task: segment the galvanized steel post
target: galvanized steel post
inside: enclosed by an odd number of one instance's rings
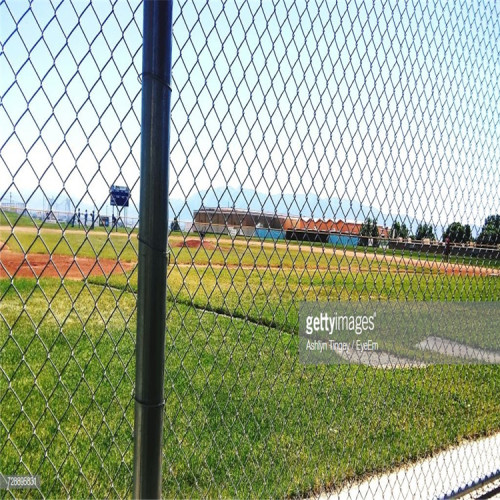
[[[164,372],[166,309],[166,289],[168,214],[168,181],[170,124],[172,45],[172,0],[144,0],[142,98],[140,198],[138,283],[135,404],[133,498],[161,498],[162,443],[164,400]]]

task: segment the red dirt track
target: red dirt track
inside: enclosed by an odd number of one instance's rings
[[[17,277],[27,277],[31,278],[48,277],[63,277],[73,279],[84,279],[90,276],[108,276],[112,274],[118,274],[132,269],[135,264],[126,262],[118,262],[114,260],[67,256],[63,255],[29,254],[25,255],[21,253],[12,252],[4,248],[0,253],[0,278]]]

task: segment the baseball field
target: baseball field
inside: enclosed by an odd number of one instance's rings
[[[304,496],[317,491],[338,487],[354,479],[400,466],[467,439],[500,431],[500,369],[498,365],[440,365],[386,369],[362,365],[304,366],[298,358],[298,303],[303,300],[496,301],[500,295],[498,264],[477,260],[445,262],[431,257],[316,246],[206,236],[202,244],[197,236],[174,234],[169,240],[164,437],[164,497]],[[132,474],[137,272],[137,234],[45,226],[38,229],[29,218],[4,219],[0,226],[0,470],[40,475],[43,495],[53,497],[130,496]]]

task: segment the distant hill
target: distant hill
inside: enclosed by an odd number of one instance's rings
[[[244,188],[218,187],[191,194],[187,199],[170,198],[170,207],[169,220],[176,216],[179,221],[193,221],[193,212],[202,206],[209,207],[232,207],[274,213],[282,215],[297,216],[339,220],[363,222],[367,217],[375,218],[378,224],[390,228],[395,220],[403,221],[411,231],[415,231],[420,221],[415,218],[402,213],[383,213],[376,207],[371,207],[364,205],[357,200],[341,199],[335,197],[329,198],[320,198],[314,194],[277,194],[271,195]],[[444,230],[440,225],[434,228],[439,238]]]
[[[285,215],[331,219],[335,219],[363,221],[368,216],[376,218],[380,224],[392,224],[393,216],[381,214],[379,210],[362,205],[356,200],[340,200],[336,198],[319,198],[313,194],[279,194],[271,195],[257,192],[250,189],[237,189],[230,187],[226,188],[216,188],[193,194],[184,200],[170,198],[170,218],[176,217],[180,220],[192,220],[194,211],[203,205],[207,207],[232,207],[280,214]]]
[[[170,198],[169,220],[176,217],[181,221],[187,222],[192,221],[194,212],[203,205],[207,207],[232,207],[279,214],[284,215],[329,219],[355,221],[362,222],[368,217],[375,218],[379,225],[391,227],[395,219],[404,221],[411,231],[415,231],[419,221],[405,214],[391,213],[383,213],[376,207],[371,207],[364,205],[355,199],[321,198],[314,194],[276,194],[272,195],[255,191],[251,189],[227,187],[209,188],[209,189],[191,194],[187,199]],[[37,193],[28,198],[30,208],[48,208],[48,201],[45,196]],[[102,206],[95,207],[90,203],[83,202],[79,205],[82,211],[86,209],[90,211],[96,208],[102,213],[111,214],[112,210],[107,199]],[[61,196],[56,199],[53,210],[64,211],[72,205],[66,196]],[[127,210],[127,217],[134,218],[138,216],[133,202]],[[438,237],[442,234],[443,227],[435,227]]]

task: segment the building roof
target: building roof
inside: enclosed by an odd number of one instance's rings
[[[279,214],[271,212],[266,212],[248,209],[244,209],[233,207],[207,207],[201,206],[199,209],[194,211],[194,216],[198,213],[218,213],[231,215],[251,216],[257,218],[261,217],[276,218],[280,219],[284,230],[303,230],[340,233],[354,235],[359,235],[361,231],[362,222],[337,220],[332,219],[310,218]],[[389,229],[382,226],[377,226],[379,231],[380,237],[389,238]]]
[[[300,223],[298,223],[293,227],[289,227],[292,229],[326,232],[340,233],[354,235],[359,235],[363,224],[362,222],[344,221],[340,219],[336,221],[332,219],[326,219],[326,220],[318,218],[316,219],[311,218],[309,219],[300,219]],[[377,226],[381,237],[389,237],[389,229],[382,226]]]
[[[263,216],[268,217],[289,218],[289,216],[272,212],[267,212],[255,210],[238,208],[234,207],[206,207],[202,205],[198,210],[194,210],[194,214],[201,212],[214,213],[238,214],[241,215],[250,215],[255,217],[259,217]]]

